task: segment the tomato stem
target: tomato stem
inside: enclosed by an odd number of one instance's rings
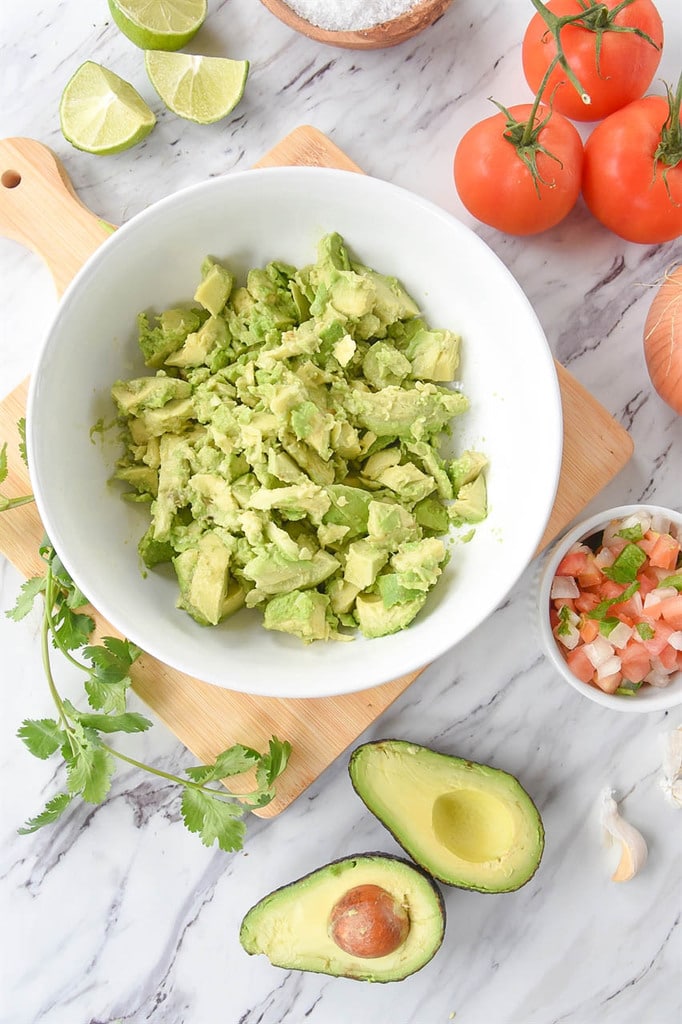
[[[570,67],[564,52],[561,40],[561,32],[566,25],[573,24],[597,35],[595,47],[596,69],[601,77],[600,60],[604,33],[610,32],[635,34],[657,49],[661,49],[652,38],[639,27],[615,24],[615,19],[620,12],[632,4],[635,0],[623,0],[612,8],[596,0],[576,0],[581,8],[579,13],[560,17],[554,14],[542,0],[530,0],[545,22],[555,44],[556,54],[552,64],[552,69],[559,63],[586,106],[591,103],[591,99]],[[539,92],[543,92],[546,82],[542,83]]]
[[[669,169],[677,167],[682,161],[682,126],[680,122],[680,113],[682,102],[682,74],[681,74],[674,94],[669,83],[664,83],[667,92],[668,108],[668,115],[661,129],[660,140],[654,155],[654,163],[653,176],[655,180],[659,164],[663,164],[662,176],[669,199],[674,203],[667,178]]]

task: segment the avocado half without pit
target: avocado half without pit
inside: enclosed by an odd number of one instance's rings
[[[509,892],[518,889],[532,877],[540,862],[544,847],[544,829],[539,813],[530,797],[515,777],[501,770],[431,750],[407,741],[383,740],[363,744],[353,751],[349,764],[349,772],[354,789],[372,813],[377,817],[414,861],[435,878],[448,885],[491,893]]]
[[[363,981],[385,982],[399,981],[422,968],[435,954],[442,943],[445,925],[445,910],[441,893],[431,877],[419,867],[399,857],[378,853],[366,853],[337,860],[270,893],[248,911],[241,925],[240,942],[248,954],[264,953],[273,965],[284,968],[316,972]]]

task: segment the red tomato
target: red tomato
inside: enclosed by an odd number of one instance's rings
[[[653,40],[656,47],[635,33],[606,30],[602,33],[586,28],[581,24],[567,24],[560,30],[560,37],[567,63],[592,101],[586,105],[574,86],[568,80],[565,72],[558,64],[550,76],[542,97],[547,103],[554,93],[553,106],[556,111],[576,120],[596,122],[643,95],[651,82],[660,62],[663,39],[663,28],[660,16],[651,0],[634,0],[627,6],[622,6],[620,0],[601,0],[600,6],[609,8],[622,7],[613,20],[613,25],[637,27]],[[541,15],[537,13],[529,24],[523,40],[522,57],[525,76],[533,92],[537,93],[544,75],[557,52],[554,39]],[[576,14],[586,7],[584,0],[551,0],[547,5],[550,11],[559,17]],[[601,34],[601,48],[597,65],[596,44]]]
[[[557,159],[537,151],[537,190],[531,172],[519,155],[513,143],[506,136],[508,122],[506,115],[499,113],[477,123],[464,134],[456,150],[454,161],[454,179],[461,200],[469,212],[479,220],[501,231],[516,235],[536,234],[556,225],[570,212],[579,195],[583,156],[582,141],[574,125],[560,115],[552,114],[538,135],[538,143]],[[529,118],[533,106],[527,104],[510,107],[510,114],[520,123]],[[536,126],[548,115],[547,108],[539,108],[536,117]]]
[[[583,176],[583,193],[586,204],[597,220],[625,240],[645,244],[657,244],[675,239],[682,234],[682,163],[667,169],[667,186],[663,176],[664,165],[653,158],[661,138],[661,129],[669,114],[668,101],[662,97],[650,96],[634,102],[613,114],[594,128],[586,143]]]

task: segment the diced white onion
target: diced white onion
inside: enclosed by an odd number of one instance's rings
[[[615,655],[613,655],[605,660],[597,669],[597,676],[600,680],[620,672],[621,668],[621,658]]]
[[[584,651],[588,659],[595,669],[599,669],[601,665],[614,655],[614,649],[610,643],[602,636],[598,636],[592,641],[584,645]]]
[[[661,513],[655,513],[651,519],[651,529],[660,534],[664,534],[671,533],[672,524],[670,518]]]
[[[617,649],[622,649],[625,647],[635,631],[624,622],[619,622],[611,631],[608,638],[609,642]]]
[[[621,522],[620,529],[631,529],[639,525],[644,535],[648,530],[652,528],[652,517],[648,512],[640,511],[624,518]]]
[[[659,661],[645,677],[644,681],[655,687],[662,688],[668,686],[672,680],[672,674],[663,669]]]
[[[568,650],[572,650],[576,648],[580,640],[580,634],[575,625],[568,622],[564,630],[561,634],[555,633],[556,639]]]
[[[616,557],[612,551],[608,548],[604,546],[595,556],[595,564],[601,569],[611,566],[614,562]]]
[[[678,651],[682,650],[682,630],[679,630],[672,633],[668,638],[668,643],[674,650]]]
[[[580,590],[574,578],[570,576],[555,576],[553,580],[550,595],[553,600],[555,598],[560,599],[565,598],[572,599],[580,596]]]
[[[660,588],[660,587],[649,592],[645,597],[643,601],[643,608],[645,609],[650,608],[655,605],[666,599],[677,596],[677,590],[673,587]]]

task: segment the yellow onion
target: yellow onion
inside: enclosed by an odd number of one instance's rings
[[[652,384],[659,396],[676,412],[682,416],[682,264],[666,274],[652,303],[646,320],[644,334],[644,351],[647,368]]]

